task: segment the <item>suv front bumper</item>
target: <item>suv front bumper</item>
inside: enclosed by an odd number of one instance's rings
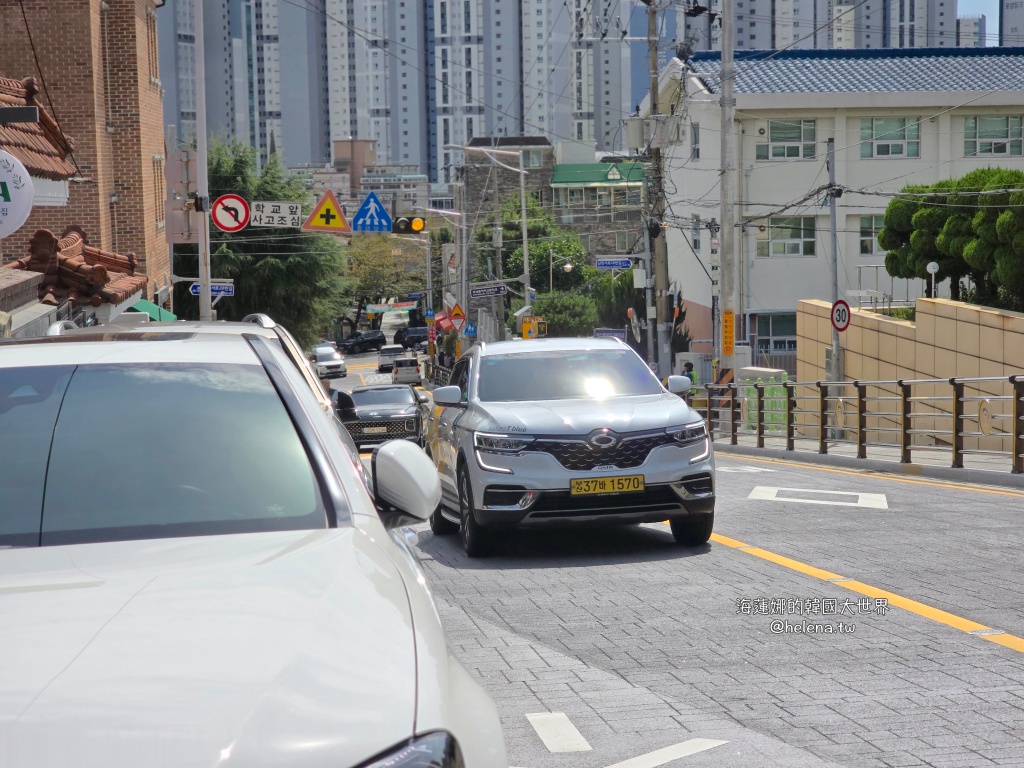
[[[637,468],[576,471],[565,470],[551,455],[531,453],[496,458],[490,454],[483,457],[492,469],[486,469],[474,461],[469,473],[478,520],[483,525],[507,525],[540,526],[558,524],[612,524],[658,522],[674,517],[713,513],[715,504],[715,471],[710,446],[700,445],[656,448]],[[570,479],[608,477],[619,475],[643,475],[645,488],[640,492],[586,495],[570,494]],[[499,465],[512,472],[492,471]]]

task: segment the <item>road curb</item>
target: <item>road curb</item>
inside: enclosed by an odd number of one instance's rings
[[[964,483],[1018,489],[1024,489],[1024,474],[967,468],[960,469],[914,463],[903,464],[895,462],[875,459],[858,459],[854,457],[830,454],[824,454],[740,445],[732,445],[716,442],[712,444],[716,454],[725,454],[791,461],[859,470],[867,470],[911,477],[918,477]]]

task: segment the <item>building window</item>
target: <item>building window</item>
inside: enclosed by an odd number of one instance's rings
[[[634,235],[629,232],[615,232],[615,253],[628,253],[631,245],[631,239]]]
[[[471,140],[474,135],[474,123],[473,118],[466,118],[466,135],[467,141]]]
[[[862,158],[874,158],[904,157],[915,158],[920,157],[920,121],[915,118],[862,118],[860,132]]]
[[[697,253],[699,253],[701,249],[701,220],[699,215],[692,215],[691,234],[691,243],[693,250]]]
[[[159,155],[153,155],[153,162],[154,184],[154,218],[157,230],[163,230],[165,226],[165,217],[167,193],[166,192],[165,165],[164,157]]]
[[[542,151],[538,149],[523,150],[523,162],[524,168],[538,168],[542,166]]]
[[[964,156],[1005,155],[1022,156],[1022,116],[994,116],[982,117],[965,117],[964,132]]]
[[[569,205],[582,205],[584,202],[584,190],[580,188],[572,188],[568,190]]]
[[[576,122],[576,140],[583,140],[583,122]]]
[[[877,215],[873,216],[860,216],[860,245],[859,252],[861,256],[865,256],[884,255],[885,253],[878,244],[877,237],[884,224],[884,215]]]
[[[700,160],[700,134],[699,125],[691,125],[691,147],[690,160]]]
[[[759,143],[756,147],[756,160],[803,159],[815,159],[816,120],[769,120],[767,127],[767,143]]]
[[[756,256],[761,257],[804,256],[815,256],[815,217],[771,217],[766,226],[762,223],[758,230]]]
[[[160,82],[158,47],[157,18],[155,11],[150,9],[147,14],[147,37],[148,59],[150,74],[150,80],[151,84],[158,86]]]
[[[796,313],[780,313],[767,315],[762,314],[757,316],[757,351],[763,353],[779,353],[796,351]]]

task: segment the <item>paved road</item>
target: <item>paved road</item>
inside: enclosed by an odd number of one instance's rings
[[[497,556],[487,560],[467,560],[454,538],[437,538],[422,526],[407,534],[415,539],[455,650],[499,704],[513,765],[528,768],[602,768],[648,754],[619,768],[711,766],[1024,766],[1024,558],[1021,554],[1024,493],[971,487],[719,455],[717,531],[710,545],[692,550],[678,548],[664,524],[607,530],[513,533]],[[819,631],[797,634],[805,621]]]

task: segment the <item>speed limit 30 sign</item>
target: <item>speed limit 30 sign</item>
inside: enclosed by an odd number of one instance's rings
[[[839,332],[843,332],[849,327],[851,319],[851,311],[848,303],[844,300],[840,299],[833,304],[831,310],[831,323],[835,330]]]

